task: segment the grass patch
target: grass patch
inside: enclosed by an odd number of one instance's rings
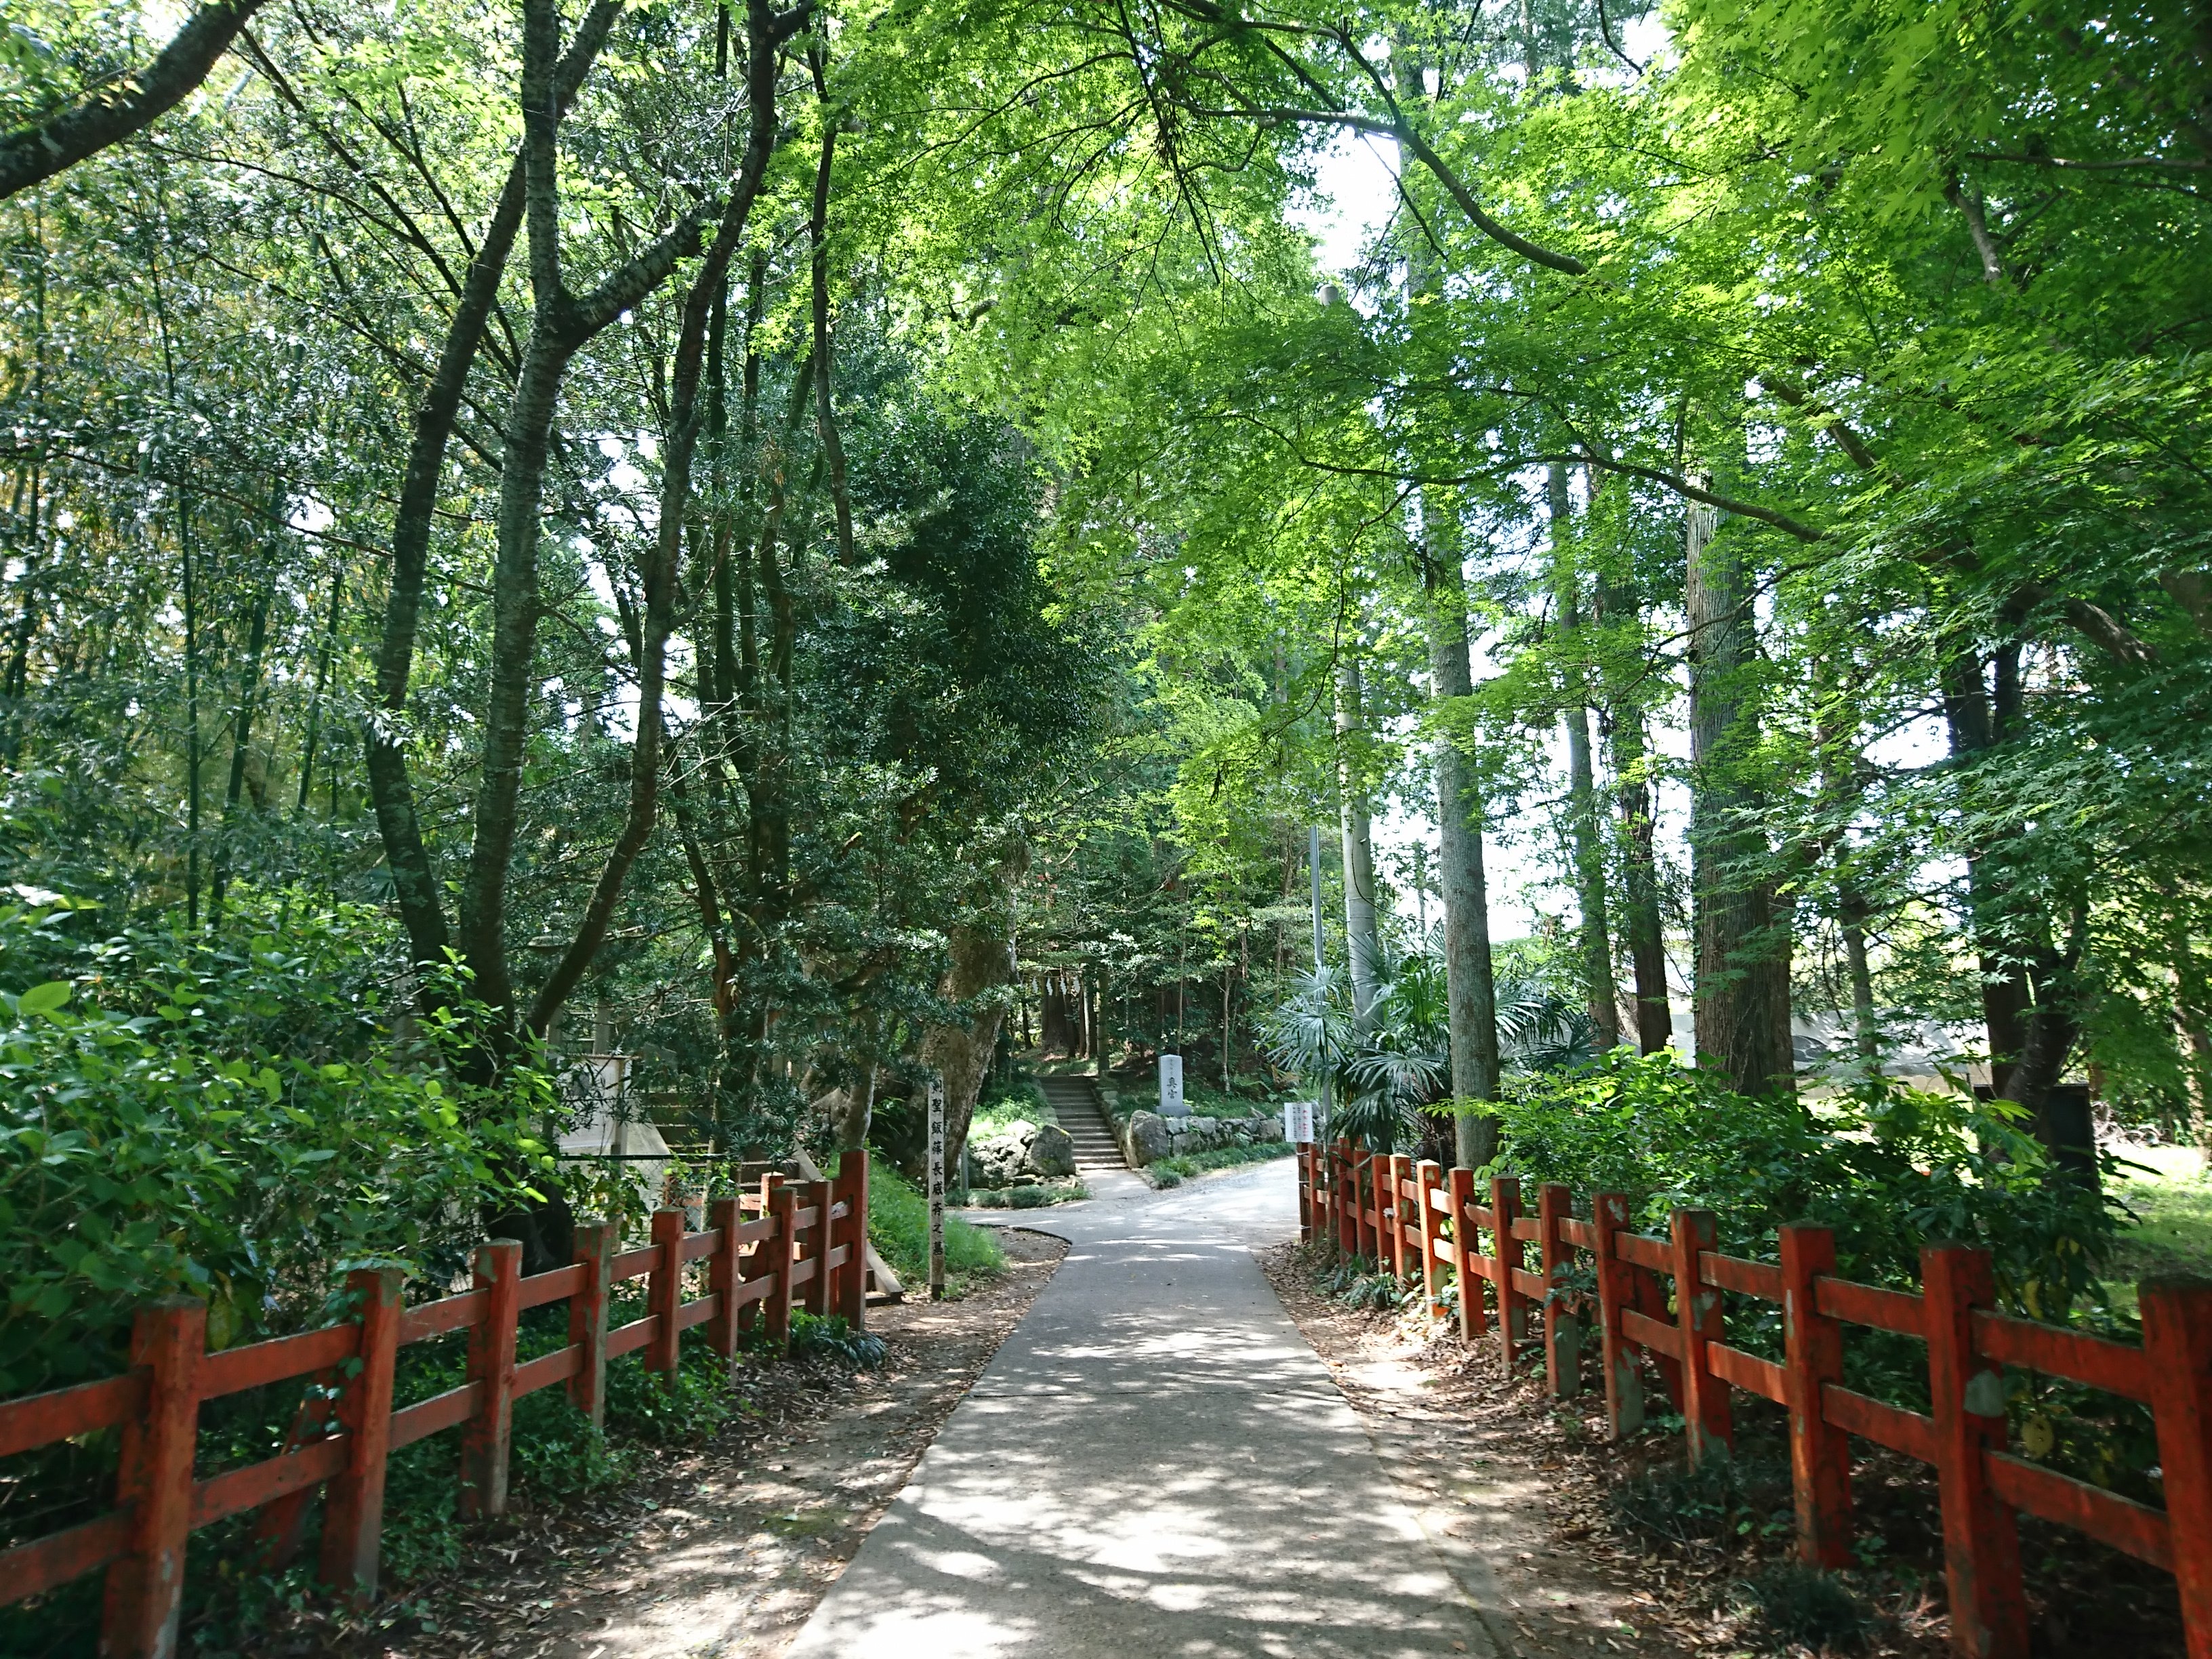
[[[1659,1468],[1621,1483],[1610,1494],[1614,1522],[1620,1530],[1658,1542],[1681,1547],[1701,1545],[1729,1547],[1749,1537],[1784,1537],[1795,1527],[1792,1491],[1788,1467],[1765,1457],[1714,1455],[1698,1464],[1681,1463]]]
[[[1143,1170],[1158,1188],[1178,1186],[1182,1180],[1203,1172],[1269,1161],[1291,1155],[1296,1148],[1289,1142],[1271,1141],[1228,1147],[1157,1160]]]
[[[2212,1179],[2208,1179],[2203,1154],[2193,1147],[2127,1148],[2122,1156],[2134,1167],[2112,1189],[2136,1218],[2119,1230],[2106,1280],[2115,1308],[2130,1313],[2136,1308],[2136,1280],[2160,1272],[2212,1275]]]
[[[973,1188],[967,1197],[972,1207],[1029,1209],[1087,1199],[1091,1195],[1086,1185],[1078,1179],[1024,1183],[1002,1189]]]
[[[927,1199],[899,1175],[887,1168],[877,1168],[870,1174],[870,1237],[881,1256],[909,1287],[926,1286],[927,1279],[928,1214]],[[944,1225],[948,1295],[959,1295],[974,1280],[994,1276],[1005,1268],[1003,1252],[990,1233],[948,1213]]]

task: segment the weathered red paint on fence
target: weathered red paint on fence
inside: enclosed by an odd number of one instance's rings
[[[1832,1567],[1849,1565],[1852,1525],[1849,1437],[1856,1434],[1934,1467],[1941,1500],[1954,1648],[1968,1659],[2026,1659],[2029,1637],[2015,1517],[2021,1511],[2085,1534],[2176,1574],[2191,1659],[2212,1659],[2212,1282],[2185,1279],[2149,1279],[2142,1286],[2142,1349],[1997,1312],[1989,1253],[1958,1244],[1932,1246],[1922,1255],[1920,1294],[1839,1279],[1832,1233],[1808,1224],[1780,1229],[1776,1264],[1719,1255],[1711,1212],[1677,1209],[1666,1239],[1634,1233],[1624,1194],[1595,1194],[1587,1222],[1573,1218],[1571,1194],[1545,1187],[1534,1223],[1520,1215],[1518,1183],[1496,1178],[1488,1208],[1478,1204],[1468,1170],[1443,1173],[1440,1220],[1431,1218],[1422,1177],[1424,1292],[1437,1302],[1437,1267],[1449,1267],[1466,1340],[1486,1334],[1485,1285],[1489,1287],[1508,1367],[1519,1362],[1528,1299],[1542,1298],[1547,1384],[1556,1395],[1578,1386],[1562,1285],[1578,1249],[1595,1255],[1599,1348],[1609,1428],[1616,1438],[1638,1432],[1644,1419],[1639,1358],[1655,1364],[1686,1424],[1689,1455],[1698,1460],[1727,1448],[1732,1389],[1781,1402],[1788,1409],[1798,1553],[1804,1560]],[[2166,1509],[2158,1510],[2006,1452],[2002,1366],[2010,1363],[2150,1404],[2156,1424]],[[1343,1144],[1302,1148],[1297,1162],[1304,1237],[1366,1255],[1354,1200],[1389,1163]],[[1844,1332],[1854,1324],[1925,1340],[1933,1414],[1927,1417],[1843,1388]],[[1727,1344],[1723,1292],[1782,1304],[1785,1353],[1779,1365]],[[1525,1272],[1525,1243],[1539,1246],[1542,1275]],[[1481,1233],[1493,1238],[1494,1256],[1477,1249]]]
[[[524,1279],[515,1243],[495,1240],[478,1249],[472,1291],[404,1309],[397,1270],[357,1270],[346,1281],[357,1312],[350,1323],[214,1354],[205,1352],[206,1304],[192,1297],[164,1297],[137,1310],[127,1375],[0,1403],[0,1457],[99,1430],[122,1429],[116,1509],[79,1526],[0,1552],[0,1607],[105,1567],[102,1659],[167,1659],[176,1652],[186,1545],[191,1531],[232,1514],[300,1502],[325,1490],[319,1576],[347,1599],[363,1604],[375,1596],[386,1462],[391,1451],[448,1427],[462,1426],[461,1496],[465,1513],[497,1516],[505,1509],[512,1403],[537,1389],[565,1382],[571,1401],[597,1425],[604,1419],[605,1360],[612,1354],[641,1346],[673,1384],[678,1331],[707,1322],[714,1351],[731,1355],[750,1311],[775,1342],[787,1346],[794,1290],[806,1285],[809,1307],[836,1310],[857,1327],[863,1316],[868,1184],[866,1155],[848,1153],[837,1180],[799,1189],[772,1176],[763,1182],[760,1217],[746,1221],[738,1200],[716,1201],[707,1232],[688,1233],[683,1209],[656,1212],[652,1246],[618,1255],[611,1223],[578,1222],[573,1265]],[[309,1401],[281,1455],[195,1483],[191,1472],[202,1401],[301,1376],[343,1380],[333,1407]],[[394,1409],[396,1355],[403,1346],[465,1329],[469,1381],[446,1394]],[[517,1365],[520,1311],[563,1299],[568,1303],[568,1346]],[[648,1312],[621,1342],[607,1329],[609,1294],[619,1280],[648,1276]],[[707,1261],[707,1295],[689,1303],[682,1297],[686,1264]],[[289,1513],[261,1534],[276,1553],[298,1529]]]

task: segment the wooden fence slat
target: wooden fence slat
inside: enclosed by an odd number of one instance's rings
[[[480,1319],[487,1300],[483,1291],[475,1291],[445,1297],[408,1310],[402,1320],[399,1338],[400,1346],[404,1346],[475,1324]]]
[[[653,1340],[647,1346],[643,1364],[647,1370],[659,1373],[665,1390],[673,1393],[678,1386],[680,1328],[677,1316],[681,1304],[684,1267],[682,1251],[685,1233],[685,1213],[680,1207],[665,1206],[655,1210],[650,1221],[656,1259],[648,1278],[647,1311],[658,1321]]]
[[[325,1439],[193,1484],[189,1526],[195,1530],[234,1515],[267,1504],[338,1476],[345,1468],[349,1447],[343,1440]]]
[[[817,1317],[825,1317],[830,1310],[832,1285],[828,1258],[831,1231],[831,1182],[825,1180],[807,1182],[805,1204],[815,1211],[815,1218],[805,1228],[806,1253],[814,1268],[807,1285],[806,1311]]]
[[[1468,1168],[1455,1166],[1447,1174],[1455,1277],[1458,1295],[1462,1339],[1472,1342],[1485,1334],[1486,1322],[1482,1279],[1474,1264],[1475,1227],[1469,1213],[1473,1206],[1474,1172]]]
[[[1676,1208],[1671,1217],[1677,1326],[1682,1336],[1681,1370],[1684,1417],[1692,1463],[1727,1454],[1733,1443],[1732,1402],[1729,1389],[1711,1371],[1706,1346],[1723,1338],[1724,1323],[1721,1292],[1699,1283],[1698,1258],[1716,1243],[1717,1224],[1712,1212],[1702,1209]]]
[[[1438,1290],[1437,1257],[1439,1212],[1433,1200],[1442,1179],[1442,1167],[1433,1160],[1420,1160],[1416,1167],[1419,1247],[1422,1260],[1422,1280],[1425,1311],[1432,1318],[1439,1316],[1443,1306]]]
[[[45,1392],[0,1404],[0,1458],[123,1423],[142,1413],[147,1396],[148,1377],[143,1372],[135,1372]]]
[[[738,1305],[736,1297],[741,1273],[740,1249],[736,1237],[742,1210],[738,1198],[732,1196],[713,1199],[708,1206],[707,1219],[718,1243],[708,1260],[708,1291],[715,1299],[716,1311],[706,1334],[708,1346],[716,1354],[726,1359],[735,1355],[738,1334]]]
[[[1922,1249],[1922,1277],[1930,1394],[1954,1648],[1964,1659],[2026,1659],[2028,1632],[2014,1512],[1991,1491],[1984,1453],[2003,1449],[2006,1418],[2002,1372],[1972,1350],[1972,1312],[1996,1302],[1991,1261],[1988,1251],[1960,1245],[1931,1245]]]
[[[1554,1398],[1571,1397],[1579,1391],[1580,1322],[1561,1299],[1573,1258],[1573,1248],[1564,1237],[1563,1224],[1571,1214],[1571,1194],[1563,1184],[1546,1183],[1538,1189],[1538,1229],[1543,1284],[1541,1312],[1547,1391]]]
[[[1623,1309],[1621,1315],[1621,1328],[1625,1337],[1654,1354],[1679,1364],[1682,1355],[1685,1338],[1678,1324],[1656,1318],[1636,1309]]]
[[[345,1384],[337,1402],[336,1415],[344,1451],[343,1467],[327,1488],[319,1562],[319,1579],[356,1606],[365,1606],[374,1598],[379,1577],[386,1467],[392,1426],[394,1373],[402,1315],[403,1274],[397,1269],[359,1269],[349,1274],[347,1283],[357,1307],[360,1369]]]
[[[520,1282],[519,1304],[524,1310],[571,1297],[581,1291],[588,1281],[588,1271],[580,1261],[573,1261],[569,1266],[524,1278]]]
[[[1411,1173],[1412,1161],[1407,1154],[1391,1153],[1387,1159],[1384,1174],[1388,1185],[1391,1268],[1394,1278],[1401,1284],[1409,1277],[1407,1210],[1404,1190]]]
[[[2150,1370],[2145,1350],[2090,1334],[1978,1309],[1971,1320],[1975,1350],[1983,1357],[2002,1364],[2015,1365],[2082,1383],[2146,1404],[2153,1402]]]
[[[514,1240],[495,1240],[479,1247],[475,1255],[475,1284],[485,1293],[484,1316],[469,1328],[468,1379],[483,1389],[479,1407],[465,1426],[462,1443],[460,1510],[469,1519],[498,1516],[506,1510],[521,1245]]]
[[[2083,1534],[2165,1571],[2174,1571],[2169,1516],[2160,1510],[2027,1461],[1987,1450],[1983,1454],[1990,1489],[2003,1504]]]
[[[1701,1253],[1698,1262],[1699,1280],[1704,1285],[1778,1304],[1783,1300],[1784,1283],[1780,1269],[1773,1265],[1708,1251]]]
[[[1923,1297],[1912,1293],[1866,1285],[1824,1275],[1815,1282],[1815,1301],[1820,1313],[1850,1323],[1917,1337],[1925,1336],[1926,1319]]]
[[[659,1246],[650,1244],[617,1254],[612,1259],[611,1277],[615,1283],[647,1275],[659,1261]]]
[[[1821,1410],[1826,1421],[1836,1427],[1933,1466],[1938,1462],[1934,1419],[1856,1392],[1833,1382],[1821,1386]]]
[[[1850,1566],[1853,1524],[1848,1435],[1829,1422],[1823,1407],[1823,1388],[1842,1379],[1843,1351],[1841,1326],[1818,1310],[1814,1282],[1835,1267],[1834,1234],[1828,1229],[1790,1223],[1779,1230],[1785,1336],[1786,1404],[1789,1413],[1796,1536],[1800,1558],[1808,1564],[1837,1570]]]
[[[357,1326],[337,1325],[230,1349],[207,1357],[199,1368],[198,1384],[203,1401],[325,1370],[355,1358]]]
[[[1674,1264],[1671,1241],[1623,1229],[1614,1235],[1614,1247],[1620,1259],[1645,1270],[1672,1273]]]
[[[196,1297],[167,1296],[141,1306],[134,1316],[130,1350],[131,1364],[148,1376],[144,1414],[124,1423],[117,1505],[129,1518],[128,1543],[106,1570],[100,1651],[106,1659],[170,1659],[177,1652],[183,1578],[193,1492],[192,1470],[198,1412],[198,1368],[204,1356],[207,1304]]]
[[[2187,1276],[2156,1276],[2140,1285],[2140,1304],[2173,1565],[2180,1595],[2190,1659],[2212,1659],[2212,1283]]]
[[[1592,1201],[1592,1242],[1598,1284],[1600,1336],[1609,1437],[1617,1441],[1640,1432],[1644,1423],[1644,1393],[1634,1351],[1622,1331],[1622,1320],[1635,1299],[1632,1280],[1636,1270],[1617,1253],[1613,1242],[1629,1228],[1629,1203],[1626,1195],[1615,1191],[1596,1194]]]
[[[516,1365],[510,1397],[517,1400],[556,1383],[572,1380],[580,1369],[584,1353],[580,1347],[568,1345]]]
[[[1778,1404],[1787,1405],[1787,1385],[1784,1368],[1779,1364],[1717,1341],[1708,1341],[1705,1350],[1710,1369],[1714,1376],[1731,1387],[1752,1393]]]
[[[390,1449],[395,1451],[454,1425],[466,1422],[477,1413],[485,1391],[483,1383],[471,1382],[397,1411],[392,1419]]]
[[[788,1353],[790,1340],[790,1316],[793,1302],[794,1252],[796,1248],[794,1219],[799,1203],[798,1191],[778,1177],[773,1177],[768,1194],[769,1212],[777,1223],[776,1237],[764,1244],[773,1267],[775,1287],[765,1302],[765,1328],[767,1335],[780,1353]]]
[[[648,1315],[640,1319],[611,1329],[608,1333],[605,1350],[607,1358],[611,1359],[647,1347],[657,1339],[662,1320],[658,1315]]]
[[[1504,1368],[1509,1376],[1515,1366],[1517,1343],[1527,1337],[1527,1302],[1516,1287],[1513,1274],[1520,1264],[1521,1252],[1512,1233],[1520,1206],[1519,1182],[1513,1176],[1493,1176],[1492,1182],[1492,1235],[1496,1242],[1492,1278],[1497,1297],[1500,1347]]]
[[[866,1304],[867,1225],[871,1193],[871,1165],[869,1152],[864,1147],[847,1151],[841,1164],[839,1178],[845,1189],[848,1257],[841,1281],[842,1295],[833,1310],[842,1314],[854,1332],[866,1328]]]
[[[112,1511],[93,1520],[0,1552],[0,1607],[7,1607],[107,1565],[128,1548],[131,1517],[125,1511]]]
[[[568,1380],[568,1399],[597,1428],[604,1426],[609,1304],[617,1228],[611,1221],[595,1218],[578,1222],[572,1231],[574,1265],[583,1271],[583,1284],[568,1302],[568,1342],[582,1351],[577,1370]]]

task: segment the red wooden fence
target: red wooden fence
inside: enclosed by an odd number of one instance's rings
[[[358,1270],[347,1281],[360,1310],[354,1322],[217,1352],[205,1351],[205,1304],[179,1296],[142,1306],[133,1325],[130,1370],[116,1377],[0,1403],[0,1457],[117,1425],[124,1431],[115,1507],[98,1518],[0,1553],[0,1607],[105,1567],[101,1654],[115,1659],[166,1659],[176,1651],[185,1547],[191,1530],[253,1509],[261,1537],[275,1545],[298,1528],[318,1486],[325,1492],[319,1576],[360,1604],[375,1595],[386,1459],[391,1452],[451,1427],[461,1429],[461,1505],[465,1515],[497,1516],[505,1510],[513,1401],[558,1382],[596,1425],[603,1419],[606,1361],[635,1350],[674,1387],[680,1332],[702,1323],[715,1352],[733,1355],[741,1330],[758,1326],[771,1340],[787,1345],[792,1308],[862,1322],[868,1188],[866,1157],[849,1152],[836,1181],[793,1183],[769,1176],[757,1195],[712,1202],[708,1231],[690,1233],[682,1208],[655,1212],[648,1245],[619,1252],[611,1223],[579,1223],[571,1266],[522,1278],[519,1243],[494,1240],[477,1250],[473,1290],[408,1307],[398,1270]],[[295,1430],[283,1455],[206,1479],[193,1479],[198,1414],[202,1401],[304,1376],[336,1391],[329,1418]],[[465,1328],[468,1379],[459,1388],[394,1410],[394,1364],[399,1347]],[[524,1310],[566,1300],[569,1340],[562,1349],[517,1364],[518,1318]],[[645,1316],[609,1329],[611,1287],[639,1277],[647,1280]],[[685,1298],[686,1270],[705,1262],[706,1293]]]
[[[1582,1251],[1595,1256],[1600,1353],[1609,1427],[1615,1438],[1636,1432],[1644,1420],[1638,1355],[1652,1360],[1686,1425],[1688,1455],[1697,1462],[1732,1443],[1731,1391],[1741,1389],[1787,1410],[1799,1554],[1810,1564],[1847,1566],[1853,1522],[1849,1437],[1856,1435],[1936,1468],[1955,1650],[1972,1659],[2025,1659],[2029,1636],[2015,1525],[2021,1511],[2083,1533],[2176,1575],[2191,1659],[2212,1659],[2212,1283],[2154,1279],[2141,1285],[2142,1348],[1997,1311],[1988,1251],[1949,1243],[1923,1249],[1918,1294],[1840,1279],[1830,1231],[1802,1224],[1780,1228],[1776,1263],[1717,1253],[1711,1212],[1677,1208],[1667,1238],[1632,1231],[1626,1196],[1601,1192],[1579,1218],[1565,1187],[1541,1187],[1534,1217],[1524,1213],[1517,1180],[1497,1177],[1480,1204],[1470,1171],[1362,1152],[1342,1142],[1299,1149],[1300,1215],[1304,1237],[1379,1263],[1402,1280],[1419,1275],[1432,1308],[1446,1273],[1456,1283],[1462,1336],[1480,1339],[1494,1319],[1506,1364],[1539,1319],[1550,1392],[1575,1393],[1580,1332],[1567,1301],[1551,1295]],[[2151,1507],[2008,1453],[2002,1368],[2010,1364],[2148,1404],[2154,1415],[2166,1508]],[[1931,1413],[1911,1412],[1843,1387],[1843,1332],[1852,1325],[1900,1333],[1926,1342]],[[1779,1364],[1728,1345],[1721,1291],[1781,1304],[1786,1355]],[[1536,1246],[1541,1270],[1527,1269],[1528,1246]]]

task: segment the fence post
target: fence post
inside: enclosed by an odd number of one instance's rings
[[[848,1256],[840,1285],[842,1296],[834,1310],[842,1314],[855,1333],[865,1328],[865,1301],[870,1190],[869,1154],[864,1147],[845,1152],[839,1180],[845,1188],[848,1211],[845,1231]]]
[[[1924,1246],[1922,1255],[1924,1311],[1947,1576],[1954,1650],[1971,1659],[2017,1659],[2029,1650],[2015,1514],[1990,1490],[1984,1453],[2005,1443],[2005,1401],[2001,1370],[1973,1352],[1972,1311],[1996,1303],[1990,1253],[1960,1244]]]
[[[1300,1143],[1295,1152],[1298,1201],[1299,1239],[1302,1245],[1310,1243],[1313,1231],[1313,1209],[1314,1188],[1310,1165],[1308,1144]]]
[[[806,1196],[804,1202],[816,1210],[817,1221],[811,1231],[811,1246],[810,1254],[816,1266],[806,1289],[806,1311],[817,1317],[826,1316],[831,1310],[829,1257],[832,1236],[831,1211],[833,1205],[833,1185],[825,1180],[805,1183]]]
[[[2139,1301],[2173,1561],[2183,1613],[2189,1659],[2212,1659],[2212,1281],[2182,1276],[2158,1276],[2142,1281]]]
[[[177,1650],[185,1555],[189,1535],[198,1399],[197,1372],[204,1352],[206,1304],[191,1297],[167,1297],[141,1305],[134,1317],[130,1348],[131,1365],[149,1374],[143,1415],[124,1424],[117,1505],[129,1516],[129,1539],[125,1553],[109,1565],[105,1583],[100,1659],[172,1659]]]
[[[1591,1207],[1598,1290],[1600,1345],[1609,1437],[1617,1441],[1640,1432],[1644,1421],[1644,1392],[1634,1350],[1622,1332],[1621,1312],[1635,1303],[1634,1266],[1619,1257],[1615,1239],[1617,1234],[1629,1231],[1629,1204],[1626,1194],[1607,1192],[1595,1194]]]
[[[1340,1255],[1354,1258],[1359,1254],[1358,1188],[1354,1146],[1347,1139],[1337,1142],[1337,1176],[1334,1184]]]
[[[1386,1158],[1384,1177],[1389,1186],[1390,1229],[1394,1277],[1402,1284],[1408,1276],[1408,1231],[1404,1188],[1412,1176],[1413,1162],[1409,1156],[1393,1152]]]
[[[780,1177],[773,1177],[768,1194],[768,1214],[775,1224],[775,1234],[763,1244],[773,1268],[775,1285],[764,1304],[766,1333],[780,1353],[788,1354],[790,1341],[790,1316],[793,1303],[793,1267],[795,1248],[795,1218],[799,1203],[798,1189]]]
[[[1814,1281],[1819,1275],[1833,1273],[1836,1260],[1832,1231],[1826,1228],[1790,1223],[1778,1232],[1785,1328],[1785,1376],[1799,1556],[1807,1563],[1832,1569],[1851,1565],[1852,1505],[1848,1433],[1826,1421],[1822,1395],[1824,1384],[1842,1382],[1842,1325],[1818,1311]]]
[[[604,1426],[605,1347],[612,1258],[616,1239],[616,1224],[605,1219],[593,1218],[579,1221],[572,1229],[574,1261],[585,1268],[585,1285],[568,1301],[568,1343],[582,1348],[577,1371],[567,1382],[569,1401],[597,1427]]]
[[[467,1378],[482,1388],[476,1411],[463,1428],[460,1508],[465,1519],[502,1516],[506,1507],[519,1296],[521,1244],[513,1240],[495,1240],[479,1247],[475,1255],[475,1286],[488,1297],[482,1317],[469,1328]]]
[[[319,1563],[319,1577],[357,1607],[374,1601],[379,1577],[380,1534],[392,1405],[394,1370],[403,1307],[403,1273],[396,1268],[356,1270],[348,1275],[348,1288],[357,1299],[361,1328],[357,1356],[359,1370],[344,1386],[337,1405],[337,1424],[345,1438],[346,1460],[343,1470],[327,1487]]]
[[[1509,1376],[1515,1365],[1516,1344],[1527,1337],[1527,1302],[1513,1285],[1512,1270],[1522,1260],[1521,1243],[1512,1237],[1512,1224],[1521,1213],[1518,1177],[1494,1176],[1492,1182],[1494,1254],[1493,1274],[1498,1302],[1498,1328],[1504,1365]]]
[[[1486,1326],[1481,1282],[1476,1276],[1472,1258],[1474,1255],[1474,1224],[1468,1213],[1474,1206],[1474,1175],[1471,1170],[1455,1165],[1448,1173],[1455,1277],[1459,1297],[1462,1340],[1470,1342],[1484,1334]]]
[[[735,1195],[711,1200],[707,1216],[708,1229],[716,1234],[715,1244],[708,1257],[708,1293],[716,1298],[715,1310],[706,1324],[706,1339],[712,1352],[726,1360],[735,1356],[738,1327],[735,1295],[739,1281],[738,1249],[736,1232],[742,1221],[740,1202]]]
[[[1442,1167],[1432,1160],[1423,1160],[1416,1165],[1415,1184],[1419,1191],[1419,1247],[1421,1257],[1423,1289],[1426,1310],[1432,1318],[1438,1316],[1441,1305],[1437,1287],[1437,1268],[1436,1245],[1438,1240],[1438,1212],[1434,1197],[1442,1186]]]
[[[1555,1398],[1573,1397],[1579,1390],[1580,1322],[1561,1301],[1563,1287],[1573,1261],[1573,1248],[1565,1237],[1562,1223],[1571,1216],[1571,1194],[1565,1185],[1547,1182],[1540,1187],[1538,1199],[1542,1271],[1547,1288],[1542,1311],[1547,1390]]]
[[[681,1306],[684,1266],[681,1252],[685,1236],[685,1213],[680,1207],[663,1206],[653,1212],[650,1237],[656,1253],[647,1281],[647,1314],[659,1320],[642,1355],[646,1370],[659,1373],[665,1388],[672,1393],[678,1388],[679,1357],[678,1315]]]
[[[1671,1213],[1677,1326],[1683,1340],[1682,1408],[1691,1462],[1699,1463],[1716,1451],[1725,1454],[1732,1444],[1732,1404],[1728,1385],[1711,1374],[1706,1352],[1707,1342],[1721,1340],[1724,1333],[1722,1292],[1702,1283],[1698,1259],[1700,1253],[1716,1247],[1717,1220],[1710,1210],[1677,1208]]]

